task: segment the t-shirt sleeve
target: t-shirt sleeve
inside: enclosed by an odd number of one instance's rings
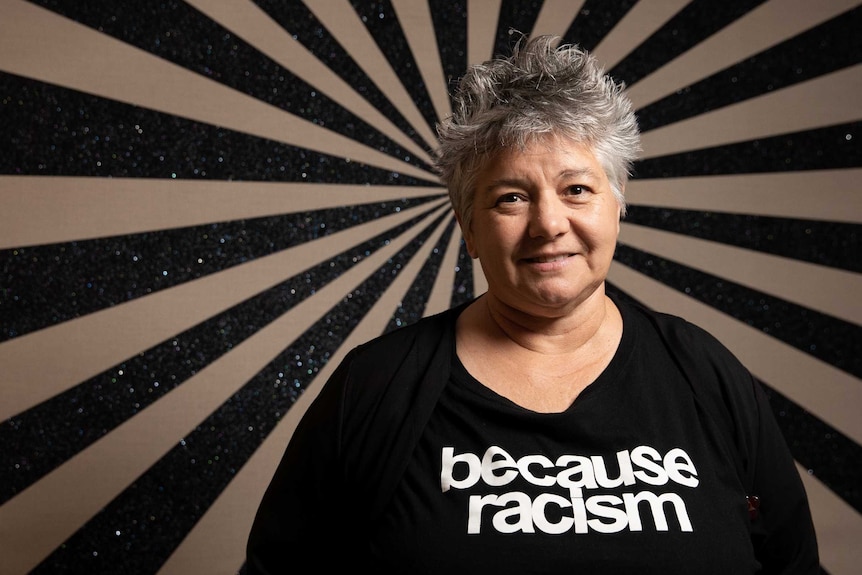
[[[319,554],[314,559],[316,567],[338,566],[338,557],[349,556],[350,550],[339,545],[349,546],[351,539],[348,535],[346,522],[342,520],[346,514],[343,508],[339,454],[341,430],[341,415],[343,391],[349,376],[352,355],[348,355],[326,383],[301,419],[259,506],[247,543],[247,575],[272,575],[283,572],[300,558],[307,557],[310,550],[320,548],[321,543],[339,551]]]
[[[709,390],[715,393],[713,400],[722,403],[727,410],[733,433],[732,438],[743,476],[742,480],[750,496],[756,496],[760,506],[752,514],[751,537],[755,555],[762,565],[762,575],[785,574],[804,575],[821,573],[815,532],[806,493],[789,448],[776,420],[763,387],[726,347],[712,336],[696,327],[688,326],[696,331],[695,340],[701,342],[704,363],[710,366],[717,378],[718,390]]]
[[[765,393],[757,382],[753,382],[758,417],[757,442],[754,461],[752,493],[759,498],[759,507],[752,522],[752,539],[756,555],[763,565],[763,574],[817,574],[821,573],[816,537],[806,493],[794,461],[774,416]]]

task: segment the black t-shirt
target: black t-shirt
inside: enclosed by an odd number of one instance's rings
[[[684,320],[615,301],[623,316],[623,340],[609,366],[562,414],[539,414],[522,408],[489,390],[467,373],[455,355],[455,322],[463,307],[432,316],[355,348],[345,357],[300,421],[260,505],[248,540],[248,575],[276,575],[300,560],[309,549],[326,546],[313,560],[317,570],[369,569],[376,573],[485,573],[712,574],[813,575],[820,572],[814,529],[800,477],[762,391],[745,368],[715,338]],[[749,522],[746,495],[760,496],[759,514]]]
[[[709,431],[711,426],[695,403],[692,391],[661,342],[641,335],[650,329],[641,316],[623,310],[625,327],[620,345],[608,368],[563,413],[543,414],[522,408],[476,381],[452,352],[451,379],[443,391],[389,506],[371,533],[371,546],[379,564],[404,573],[560,573],[746,574],[758,572],[750,538],[746,495],[722,439]]]

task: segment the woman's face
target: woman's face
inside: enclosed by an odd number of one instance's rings
[[[488,283],[488,294],[521,311],[545,317],[560,316],[573,309],[603,284],[611,263],[619,230],[620,207],[603,169],[589,148],[562,138],[549,137],[538,139],[524,150],[505,149],[491,159],[477,177],[470,229],[463,230],[468,251],[472,257],[479,259]]]

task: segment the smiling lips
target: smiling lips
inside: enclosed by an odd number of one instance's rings
[[[549,263],[560,262],[574,255],[566,253],[567,254],[562,254],[542,256],[535,257],[529,258],[525,258],[526,261],[530,263]]]

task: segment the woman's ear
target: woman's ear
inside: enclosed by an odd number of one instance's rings
[[[469,255],[474,259],[478,259],[478,253],[476,252],[472,231],[469,227],[465,227],[459,214],[456,213],[456,219],[461,230],[462,236],[464,239],[466,248]]]

